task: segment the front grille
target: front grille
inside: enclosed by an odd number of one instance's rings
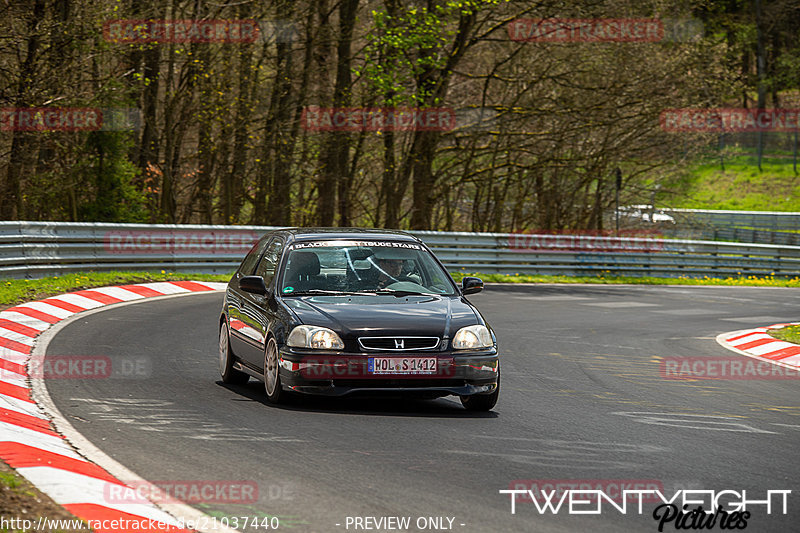
[[[440,339],[437,337],[416,337],[401,336],[397,337],[362,337],[358,339],[361,347],[366,350],[397,351],[422,350],[434,349],[439,345]]]

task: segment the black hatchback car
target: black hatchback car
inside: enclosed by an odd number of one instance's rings
[[[288,392],[335,396],[358,394],[408,394],[429,398],[457,395],[467,410],[484,411],[494,408],[499,394],[499,362],[495,335],[478,310],[464,296],[483,290],[482,280],[466,276],[459,287],[431,251],[417,237],[398,231],[326,228],[322,229],[295,228],[272,231],[263,236],[247,255],[228,284],[219,323],[219,365],[223,383],[245,383],[251,376],[264,382],[268,401],[278,404]]]

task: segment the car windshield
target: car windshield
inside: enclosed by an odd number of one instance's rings
[[[296,294],[348,294],[352,293],[405,295],[413,294],[456,295],[455,287],[451,277],[436,261],[426,248],[416,242],[378,241],[330,241],[298,242],[289,247],[288,256],[281,281],[280,292],[285,296]]]

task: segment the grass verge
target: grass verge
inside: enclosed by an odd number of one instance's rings
[[[756,157],[748,155],[727,155],[724,159],[724,171],[718,159],[707,159],[699,162],[692,167],[683,185],[686,189],[679,198],[671,198],[668,202],[671,207],[706,209],[754,210],[777,211],[800,211],[800,185],[794,171],[791,158],[770,156],[762,158],[762,171],[759,171]]]
[[[32,280],[0,280],[0,306],[4,307],[68,292],[96,287],[159,281],[176,281],[190,279],[205,281],[227,282],[232,274],[216,275],[163,272],[111,272],[72,274]],[[686,277],[674,278],[611,276],[582,276],[499,274],[452,272],[453,278],[458,282],[465,276],[475,276],[492,283],[552,283],[575,284],[628,284],[651,285],[711,285],[734,286],[779,287],[800,287],[800,278],[785,279],[772,276],[759,277],[749,276],[722,278],[690,278]]]
[[[800,344],[800,324],[795,326],[790,326],[779,329],[773,330],[768,331],[768,334],[775,338],[780,340],[797,344]]]
[[[0,306],[8,306],[28,301],[40,299],[59,294],[96,287],[160,281],[175,281],[191,279],[201,281],[216,281],[227,282],[232,274],[217,275],[162,272],[113,272],[94,272],[74,274],[65,274],[60,276],[29,280],[10,279],[0,280]]]
[[[18,474],[4,463],[0,461],[0,515],[10,527],[0,529],[0,531],[35,531],[41,533],[92,532],[85,524],[41,492],[28,481]],[[39,528],[39,518],[49,519],[40,524],[44,527]]]
[[[456,272],[452,272],[454,279],[458,282],[465,276],[473,276],[481,278],[484,282],[505,283],[553,283],[576,284],[627,284],[650,285],[685,285],[714,286],[745,286],[768,287],[800,287],[800,278],[780,278],[772,276],[759,277],[755,276],[748,276],[721,278],[713,278],[709,277],[697,278],[682,277],[674,278],[614,276],[571,276],[549,275],[491,274]]]

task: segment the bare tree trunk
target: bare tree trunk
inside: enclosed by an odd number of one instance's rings
[[[320,226],[333,226],[335,217],[337,180],[336,169],[336,162],[333,158],[331,146],[342,141],[342,133],[334,131],[324,134],[322,153],[320,159],[320,166],[318,182],[318,218]],[[316,58],[321,76],[320,93],[320,105],[326,107],[323,101],[329,79],[328,72],[332,50],[333,32],[331,28],[329,4],[327,0],[320,0],[317,2],[319,21],[319,39]]]
[[[407,185],[409,173],[402,168],[398,177],[395,149],[396,137],[394,130],[390,128],[383,132],[383,171],[378,200],[376,220],[381,220],[381,210],[383,210],[383,227],[390,228],[399,228],[400,218],[400,210]],[[386,0],[385,5],[387,11],[389,23],[393,30],[396,25],[397,15],[399,8],[397,0]],[[393,67],[396,62],[395,57],[398,51],[390,45],[379,59],[383,63],[391,62]],[[395,96],[395,91],[389,90],[384,95],[384,106],[392,101]]]
[[[232,164],[230,172],[223,175],[222,200],[222,213],[225,224],[232,224],[238,221],[244,194],[243,185],[248,155],[247,150],[248,124],[251,113],[251,90],[253,83],[252,62],[253,48],[252,44],[243,44],[239,47],[238,68],[238,90],[234,123]],[[244,4],[240,8],[239,15],[242,19],[249,17],[249,4]]]
[[[313,62],[314,40],[313,25],[315,17],[315,10],[309,5],[306,12],[306,37],[304,42],[303,67],[300,86],[297,95],[291,132],[290,143],[288,150],[293,154],[298,139],[302,138],[302,146],[298,160],[302,162],[307,160],[308,136],[304,133],[301,137],[300,126],[303,107],[307,102],[308,91]],[[300,171],[297,180],[295,205],[306,206],[308,199],[313,195],[313,187],[308,192],[306,172]],[[310,217],[309,210],[303,210],[300,218],[294,217],[293,224],[306,225]]]
[[[0,219],[7,220],[12,220],[22,215],[23,211],[23,199],[21,187],[21,176],[27,150],[28,140],[22,132],[12,132],[13,137],[9,157],[6,179],[0,198]],[[27,100],[29,90],[36,77],[36,67],[41,39],[39,32],[39,25],[45,17],[45,0],[35,0],[28,24],[28,34],[25,59],[21,65],[14,103],[15,108],[25,107],[30,104]]]
[[[214,141],[212,137],[211,125],[207,117],[201,120],[198,142],[198,155],[199,159],[198,178],[198,193],[200,216],[201,222],[205,224],[211,224],[213,215],[212,196],[214,169]]]
[[[273,96],[274,106],[274,115],[268,122],[268,128],[271,132],[272,145],[270,158],[272,182],[267,211],[267,223],[282,226],[291,224],[291,174],[292,154],[290,150],[290,120],[292,116],[292,96],[291,92],[292,66],[292,56],[289,42],[282,41],[277,43],[277,73],[275,81]]]
[[[435,185],[435,180],[433,174],[433,162],[438,142],[438,132],[424,131],[417,131],[415,135],[414,145],[411,152],[413,160],[412,166],[413,172],[413,204],[410,223],[412,229],[425,230],[431,228],[431,220],[434,204],[433,192]]]
[[[350,105],[351,99],[351,46],[357,10],[358,10],[359,0],[341,0],[339,7],[339,33],[337,49],[337,75],[334,93],[334,107],[346,107]],[[332,146],[331,161],[334,166],[334,171],[339,181],[338,193],[339,207],[339,226],[350,226],[350,199],[352,179],[352,175],[348,166],[348,160],[350,148],[350,136],[344,136],[342,141]]]
[[[383,133],[383,170],[376,215],[376,220],[381,220],[381,210],[384,209],[383,225],[387,228],[397,228],[400,202],[403,198],[397,198],[393,192],[396,179],[395,140],[394,131],[388,130]]]
[[[157,165],[159,158],[159,150],[157,140],[157,120],[160,77],[160,55],[161,45],[151,45],[144,53],[144,65],[142,73],[145,86],[142,94],[143,124],[143,130],[140,144],[141,148],[139,155],[138,166],[144,171],[151,165]],[[174,61],[170,56],[170,62]]]
[[[412,152],[413,162],[413,204],[410,223],[412,229],[425,230],[431,228],[431,220],[434,204],[433,200],[436,182],[433,172],[433,163],[440,135],[437,131],[416,131]],[[475,23],[476,17],[475,11],[461,11],[459,25],[445,66],[439,70],[425,70],[418,76],[417,85],[425,97],[424,102],[426,107],[431,107],[445,101],[452,72],[463,56],[467,49],[470,33]],[[423,50],[421,54],[432,54],[433,50]]]
[[[175,178],[180,159],[181,138],[174,129],[180,131],[182,120],[175,120],[176,110],[179,98],[172,87],[175,69],[175,61],[174,46],[170,45],[167,49],[167,69],[164,111],[164,135],[166,139],[164,154],[164,160],[159,207],[159,216],[164,222],[175,223],[177,204],[175,192]],[[145,130],[147,127],[147,117],[149,112],[145,106]],[[153,107],[152,123],[155,128],[155,107]],[[142,144],[143,150],[147,150],[147,143],[143,140]],[[170,8],[168,12],[174,12]],[[147,105],[147,95],[145,105]]]
[[[217,145],[213,137],[213,126],[214,102],[212,93],[213,89],[209,87],[209,81],[204,79],[200,74],[200,70],[210,69],[208,47],[203,46],[195,51],[194,56],[199,63],[195,75],[199,80],[199,99],[195,114],[199,123],[197,151],[198,158],[197,197],[201,223],[211,224],[213,215],[212,192],[214,186],[215,164],[215,154]],[[191,214],[194,206],[190,205],[187,211]]]

